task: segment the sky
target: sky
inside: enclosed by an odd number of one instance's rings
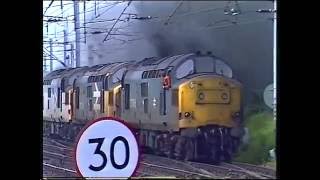
[[[257,13],[257,9],[273,9],[273,1],[200,1],[196,2],[186,1],[167,1],[163,2],[157,1],[133,1],[124,13],[132,13],[123,15],[114,27],[111,33],[103,43],[103,40],[123,10],[127,6],[127,2],[107,1],[91,1],[86,3],[86,37],[84,37],[84,28],[81,28],[80,40],[81,48],[80,65],[84,66],[119,61],[140,60],[146,57],[158,56],[162,57],[166,56],[193,52],[200,50],[204,52],[209,51],[225,60],[234,70],[235,77],[245,84],[251,93],[260,92],[268,85],[273,82],[273,13]],[[63,29],[67,27],[68,40],[74,42],[73,8],[73,1],[63,1],[63,10],[61,10],[60,1],[54,1],[44,15],[49,16],[69,16],[67,22],[50,23],[47,30],[45,21],[43,28],[44,45],[49,51],[49,38],[53,39],[54,44],[53,48],[54,54],[59,60],[63,60],[63,45],[56,42],[63,43]],[[81,27],[84,27],[84,13],[83,2],[79,3]],[[241,11],[238,15],[226,14],[225,9]],[[54,61],[54,69],[63,67],[58,62]],[[44,1],[44,12],[51,1]],[[152,17],[149,19],[140,20],[136,17]],[[49,19],[44,16],[44,20]]]

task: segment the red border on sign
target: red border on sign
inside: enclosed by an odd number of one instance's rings
[[[76,155],[78,144],[79,141],[81,137],[85,130],[91,126],[93,124],[100,121],[110,120],[117,121],[121,123],[127,127],[131,132],[135,138],[136,142],[138,147],[137,146],[138,152],[138,161],[136,166],[133,172],[128,178],[132,177],[136,172],[138,168],[140,161],[140,148],[139,142],[137,139],[135,131],[130,124],[123,120],[115,117],[107,116],[108,117],[103,117],[93,120],[89,121],[80,131],[81,132],[77,135],[76,142],[76,146],[73,155],[76,167],[77,174],[84,178],[86,178],[81,173],[78,167]],[[86,177],[89,178],[96,178],[94,177]],[[106,177],[104,178],[108,178],[110,177]],[[113,178],[115,177],[111,177],[109,178]]]

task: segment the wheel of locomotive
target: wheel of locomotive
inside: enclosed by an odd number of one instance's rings
[[[224,157],[224,161],[226,162],[230,162],[232,161],[233,147],[232,142],[233,144],[232,140],[232,137],[231,136],[227,136],[226,139],[224,146],[223,157]]]
[[[142,130],[141,132],[136,132],[136,137],[139,141],[140,152],[143,153],[150,154],[154,154],[154,149],[146,144],[147,140],[146,133],[145,134]]]
[[[210,155],[210,163],[215,165],[219,165],[221,162],[221,150],[216,148],[211,148]]]
[[[205,136],[201,133],[199,133],[196,137],[195,142],[196,140],[196,159],[194,160],[201,162],[208,162],[208,159],[210,159],[210,156],[211,152],[209,151],[211,147],[208,144],[205,139]]]
[[[184,159],[185,155],[185,150],[186,138],[182,136],[179,136],[177,140],[177,143],[175,144],[174,151],[174,155],[176,159],[180,160]]]
[[[230,163],[232,160],[232,156],[231,147],[227,146],[223,149],[225,150],[221,152],[223,153],[222,156],[224,161]]]
[[[164,144],[164,140],[161,134],[158,134],[156,137],[156,147],[155,147],[153,152],[155,153],[153,154],[160,156],[164,156],[164,153],[162,151]]]
[[[177,143],[178,139],[178,135],[172,135],[169,139],[169,152],[168,157],[173,159],[174,157],[175,159],[175,147]]]
[[[195,150],[194,139],[190,137],[187,137],[186,140],[185,149],[184,147],[185,151],[185,155],[184,160],[189,161],[194,160],[194,152]]]
[[[220,165],[221,159],[221,155],[223,155],[223,149],[221,148],[221,144],[220,137],[216,135],[215,135],[211,137],[213,141],[210,141],[209,145],[210,149],[210,163],[218,165],[219,163]]]

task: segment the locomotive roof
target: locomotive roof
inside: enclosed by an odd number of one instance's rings
[[[67,70],[68,69],[57,69],[59,70],[55,70],[47,74],[43,79],[45,80],[52,79],[58,76]]]
[[[141,79],[143,71],[156,70],[162,70],[166,69],[170,66],[175,66],[180,62],[184,60],[184,59],[194,55],[193,53],[189,54],[184,54],[172,56],[170,56],[163,58],[152,57],[150,58],[146,58],[139,62],[133,67],[128,71],[127,76],[126,78],[133,79]]]
[[[105,66],[90,74],[91,76],[95,76],[104,75],[108,73],[113,73],[118,70],[118,68],[122,67],[124,65],[129,64],[126,62],[117,62],[113,63],[108,64],[110,65]]]
[[[172,56],[168,56],[163,58],[156,57],[146,58],[137,63],[137,66],[135,66],[134,70],[146,70],[165,69],[169,66],[173,66],[175,65],[181,60],[189,56],[194,55],[193,53],[191,54],[184,54]]]
[[[74,73],[81,71],[82,71],[88,68],[89,67],[86,66],[82,67],[72,68],[62,69],[56,70],[51,72],[44,77],[44,80],[50,80],[58,78],[67,77],[73,74]]]

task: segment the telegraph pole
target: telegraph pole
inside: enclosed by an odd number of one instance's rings
[[[273,68],[274,76],[273,74],[274,87],[273,96],[274,101],[273,106],[274,116],[274,120],[276,120],[276,111],[277,93],[277,59],[277,0],[274,0],[274,13],[273,30]]]
[[[80,30],[79,13],[79,5],[77,0],[75,0],[74,3],[74,21],[75,25],[76,39],[76,49],[75,47],[76,53],[76,67],[80,67]]]
[[[46,60],[47,62],[46,57],[44,57],[44,72],[48,71],[47,70],[47,65]]]
[[[83,22],[84,26],[84,35],[85,36],[84,40],[86,44],[86,1],[85,0],[83,1],[84,9],[84,24]]]
[[[50,39],[50,72],[53,71],[53,50],[52,43],[52,39]]]
[[[67,35],[68,29],[68,20],[66,16],[65,21],[66,19],[64,26],[64,31],[63,29],[64,35],[64,57],[63,61],[67,67],[69,67],[69,63],[67,59],[67,45],[68,39]],[[61,4],[62,18],[64,18],[63,5],[63,1],[61,0]]]
[[[67,43],[68,39],[67,36],[67,32],[68,31],[64,30],[64,62],[67,66],[68,64],[66,56],[67,58]]]
[[[70,62],[72,69],[74,66],[74,46],[72,42],[71,45],[71,64]]]

